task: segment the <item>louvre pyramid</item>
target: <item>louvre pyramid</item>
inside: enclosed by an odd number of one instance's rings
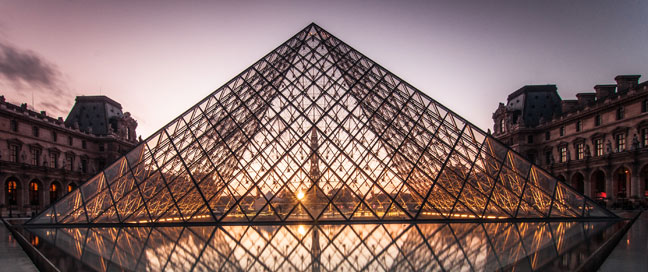
[[[476,127],[316,25],[311,24],[147,139],[123,157],[33,219],[28,224],[53,224],[220,222],[337,222],[428,220],[486,220],[491,219],[616,217],[611,213],[529,162]]]

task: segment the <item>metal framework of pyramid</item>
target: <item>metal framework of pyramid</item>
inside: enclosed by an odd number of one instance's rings
[[[465,220],[617,217],[531,163],[476,127],[316,25],[311,24],[140,144],[136,148],[33,219],[27,224],[64,224],[213,222],[336,222],[430,220]]]

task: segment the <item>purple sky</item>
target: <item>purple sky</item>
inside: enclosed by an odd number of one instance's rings
[[[316,23],[416,87],[484,129],[492,127],[491,114],[509,93],[526,84],[557,84],[562,98],[572,100],[577,92],[592,91],[595,84],[614,83],[613,78],[619,74],[643,74],[648,81],[648,1],[461,1],[440,1],[433,3],[429,1],[316,1],[233,1],[220,3],[213,1],[0,1],[0,93],[13,103],[31,102],[32,92],[37,110],[47,110],[50,115],[66,117],[76,95],[106,95],[120,102],[139,122],[138,133],[146,137],[220,86],[311,22]]]

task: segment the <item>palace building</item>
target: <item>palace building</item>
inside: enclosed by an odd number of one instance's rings
[[[595,85],[593,93],[578,93],[575,100],[562,100],[555,85],[530,85],[522,87],[508,96],[506,105],[501,103],[493,114],[494,126],[493,136],[564,181],[580,192],[610,206],[619,207],[635,207],[645,203],[648,196],[648,81],[639,84],[640,75],[620,75],[615,78],[616,84]]]
[[[2,185],[0,192],[0,216],[30,215],[41,210],[75,188],[136,145],[136,131],[137,123],[128,112],[124,113],[119,103],[105,96],[78,96],[66,120],[61,117],[55,118],[48,116],[46,111],[37,112],[27,108],[27,104],[15,105],[5,101],[4,96],[0,96],[0,181]]]

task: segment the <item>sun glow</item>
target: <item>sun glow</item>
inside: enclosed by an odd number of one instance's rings
[[[300,190],[297,194],[298,201],[299,200],[300,200],[304,198],[304,193],[301,191]]]

